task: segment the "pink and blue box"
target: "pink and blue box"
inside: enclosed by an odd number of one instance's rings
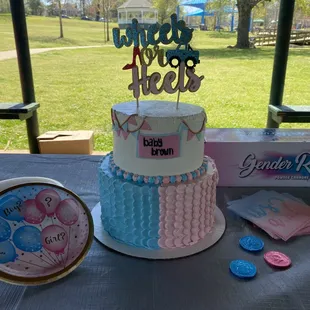
[[[205,134],[205,154],[214,159],[219,173],[219,182],[218,186],[235,187],[247,187],[266,186],[283,187],[310,187],[310,130],[265,129],[206,129]]]

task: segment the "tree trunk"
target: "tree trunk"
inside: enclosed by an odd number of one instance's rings
[[[98,1],[97,5],[96,16],[96,21],[100,21],[100,4]]]
[[[110,40],[109,27],[109,16],[110,10],[108,9],[107,11],[106,18],[107,32],[106,30],[107,34],[107,42],[111,41]]]
[[[106,8],[107,8],[106,4],[106,0],[101,0],[101,9],[102,9],[101,13],[104,18],[103,27],[104,42],[107,42],[107,36],[106,29],[107,29],[106,25],[107,17]]]
[[[268,28],[267,27],[267,6],[265,2],[264,3],[264,29]]]
[[[84,16],[85,16],[85,0],[81,0],[81,7],[82,9],[81,12],[82,10],[81,15]]]
[[[238,31],[237,38],[237,43],[235,47],[238,48],[243,49],[250,48],[249,36],[249,32],[251,13],[252,7],[248,4],[241,4],[238,2],[237,4],[239,15]]]
[[[214,13],[214,28],[212,29],[216,30],[217,22],[217,13]]]
[[[63,32],[62,16],[62,13],[61,0],[58,0],[59,13],[59,17],[60,31],[60,37],[58,38],[62,38],[64,37]]]
[[[104,38],[104,42],[107,42],[106,33],[106,19],[104,19],[104,28],[103,26],[104,30],[103,32]],[[103,14],[104,16],[105,18],[105,14]]]

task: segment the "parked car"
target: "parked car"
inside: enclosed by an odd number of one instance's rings
[[[62,18],[67,19],[69,19],[72,18],[66,15],[62,15]]]
[[[98,20],[101,22],[105,22],[107,20],[103,17],[102,17]]]
[[[82,20],[86,20],[91,21],[92,19],[90,17],[86,16],[82,16],[81,19]]]

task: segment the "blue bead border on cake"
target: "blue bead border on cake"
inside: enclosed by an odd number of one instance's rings
[[[205,157],[201,166],[197,169],[191,172],[179,175],[169,176],[146,176],[134,174],[126,171],[122,169],[114,163],[113,156],[113,152],[109,152],[104,158],[109,155],[109,167],[112,174],[116,177],[127,181],[136,183],[141,184],[177,184],[182,183],[193,180],[207,173],[208,167],[208,161]]]

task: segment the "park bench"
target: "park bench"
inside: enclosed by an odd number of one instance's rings
[[[285,123],[309,123],[310,121],[310,106],[295,106],[289,105],[291,106],[281,105],[278,106],[270,104],[272,105],[269,105],[269,112],[271,115],[272,120],[278,124]]]
[[[14,119],[25,120],[30,118],[33,116],[33,112],[36,111],[40,104],[36,103],[25,104],[21,103],[0,103],[0,119]]]

